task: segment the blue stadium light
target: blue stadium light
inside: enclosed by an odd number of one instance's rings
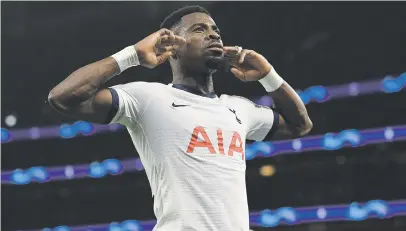
[[[121,231],[125,231],[129,230],[134,231],[143,231],[143,228],[140,222],[136,220],[126,220],[121,223]]]
[[[274,227],[278,226],[281,222],[281,221],[285,221],[287,224],[291,224],[291,225],[295,223],[297,219],[297,215],[295,209],[290,207],[284,207],[277,209],[274,213],[273,211],[268,209],[261,211],[258,219],[258,223],[262,225],[260,226],[267,227]]]
[[[97,162],[92,162],[89,167],[89,176],[95,178],[100,178],[106,176],[107,172],[107,170],[101,163]]]
[[[397,203],[395,202],[388,202],[381,200],[372,200],[362,204],[361,206],[359,202],[353,202],[349,205],[329,206],[319,206],[304,208],[296,208],[286,207],[280,208],[274,211],[267,209],[260,212],[257,221],[258,225],[264,227],[275,227],[284,224],[293,225],[303,223],[309,223],[317,221],[327,221],[340,220],[359,221],[377,217],[381,219],[388,218],[398,215],[402,216],[406,215],[406,202]]]
[[[297,91],[303,102],[306,104],[313,102],[323,103],[331,100],[378,93],[394,93],[405,89],[406,83],[406,72],[398,76],[387,76],[383,78],[359,82],[355,82],[338,85],[328,86],[312,86],[302,91],[298,90]],[[93,124],[82,121],[77,121],[71,125],[65,124],[59,126],[45,127],[35,127],[24,129],[20,129],[2,130],[2,143],[26,140],[31,140],[55,138],[62,138],[67,139],[76,137],[79,135],[93,135],[110,132],[115,132],[123,130],[125,127],[118,124],[103,125]],[[252,100],[256,103],[265,106],[273,106],[272,98],[266,95]]]
[[[274,145],[270,142],[255,142],[246,147],[246,151],[245,156],[246,156],[246,160],[250,160],[254,158],[258,155],[265,156],[263,157],[268,157],[272,156],[272,155],[275,150],[275,149]]]
[[[21,185],[27,184],[31,182],[31,176],[27,174],[24,170],[19,169],[15,169],[17,170],[14,170],[10,178],[11,178],[11,180],[14,184]]]
[[[115,159],[106,159],[108,160],[104,160],[103,163],[104,168],[112,175],[117,175],[122,173],[123,172],[123,168],[122,165],[119,160]]]
[[[353,202],[346,205],[322,205],[307,207],[291,208],[293,207],[284,207],[272,210],[267,209],[257,212],[250,212],[250,227],[276,227],[284,225],[294,225],[308,223],[339,221],[354,221],[352,222],[375,218],[385,219],[398,216],[406,216],[406,200],[394,201],[372,200],[365,203]],[[126,231],[130,230],[139,231],[151,231],[156,223],[155,220],[142,221],[134,220],[129,220],[121,222],[113,222],[105,224],[92,224],[70,227],[71,230],[79,230],[94,231],[98,230],[121,231]],[[57,228],[52,229],[46,228],[46,231],[57,231]],[[60,231],[64,231],[67,229],[59,230]],[[61,227],[67,228],[65,225]]]
[[[112,222],[109,226],[107,230],[110,231],[122,231],[121,224],[117,222]]]
[[[337,134],[332,133],[328,133],[324,135],[323,140],[323,147],[327,150],[337,150],[341,148],[342,148],[345,143],[349,143],[353,147],[359,146],[362,142],[362,136],[360,132],[354,129],[349,129],[351,130],[344,130]]]
[[[322,86],[313,86],[308,88],[302,92],[298,92],[298,93],[304,104],[307,104],[311,102],[311,101],[322,102],[328,100],[329,96],[328,92],[326,88]]]
[[[104,160],[102,163],[96,162],[92,162],[89,167],[89,176],[95,178],[100,178],[106,176],[107,174],[116,175],[121,174],[123,171],[123,167],[119,160],[115,159],[106,159],[108,160]]]
[[[388,76],[383,79],[382,82],[383,91],[384,91],[387,93],[393,93],[401,91],[406,85],[406,73],[402,73],[399,77],[395,78],[391,76]]]
[[[11,136],[10,132],[6,129],[5,128],[1,128],[1,142],[4,143],[5,143],[11,140]]]
[[[367,219],[370,214],[374,214],[378,217],[381,218],[385,218],[387,215],[389,211],[389,207],[387,203],[385,201],[381,200],[373,200],[368,202],[364,205],[363,206],[356,202],[351,203],[348,210],[348,219],[354,220],[356,221],[363,220]]]
[[[35,181],[43,183],[49,180],[49,175],[47,171],[44,167],[36,166],[38,167],[33,167],[27,170],[27,172]]]
[[[247,161],[255,158],[267,158],[282,154],[301,153],[313,150],[336,150],[348,147],[354,148],[369,144],[386,143],[396,141],[406,140],[406,125],[399,125],[399,126],[362,130],[351,129],[342,131],[338,133],[328,133],[324,135],[309,136],[292,140],[284,140],[272,142],[257,142],[246,145],[245,156]],[[142,171],[144,169],[139,158],[132,158],[127,160],[107,159],[101,162],[94,162],[89,165],[60,166],[35,168],[25,171],[18,169],[11,171],[1,171],[2,184],[16,184],[21,185],[33,182],[38,182],[43,183],[52,180],[67,180],[79,177],[85,177],[100,178],[109,175],[119,175],[125,171],[128,172]]]
[[[59,133],[62,138],[72,138],[78,135],[78,134],[89,135],[93,134],[95,130],[95,129],[94,125],[88,122],[82,121],[77,121],[71,125],[67,124],[62,124],[60,127]]]
[[[52,230],[55,231],[71,231],[71,229],[67,226],[59,226],[57,227],[56,227]]]
[[[10,177],[12,182],[15,184],[20,185],[29,184],[27,183],[36,182],[43,183],[47,182],[50,178],[48,171],[43,167],[32,167],[26,170],[17,169],[13,171],[13,172]]]

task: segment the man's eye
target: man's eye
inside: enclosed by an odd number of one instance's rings
[[[195,32],[204,32],[204,29],[202,27],[198,27],[193,30]]]

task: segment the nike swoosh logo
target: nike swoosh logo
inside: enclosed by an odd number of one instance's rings
[[[188,105],[184,105],[172,103],[172,107],[181,107],[190,106]]]

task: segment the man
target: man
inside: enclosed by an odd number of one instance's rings
[[[126,48],[112,56],[78,69],[49,93],[49,103],[55,110],[80,119],[98,123],[119,123],[126,126],[143,163],[149,180],[154,198],[154,210],[157,220],[156,231],[180,231],[184,230],[219,231],[249,231],[249,215],[246,192],[245,175],[245,159],[244,152],[246,139],[260,141],[272,138],[290,138],[305,135],[311,130],[312,126],[304,105],[296,93],[276,72],[266,59],[255,51],[234,47],[223,46],[219,30],[210,15],[204,8],[197,6],[188,6],[172,13],[162,22],[163,29]],[[212,76],[217,70],[228,66],[230,62],[231,71],[236,77],[244,81],[259,81],[269,93],[275,102],[276,109],[259,106],[242,97],[223,95],[219,98],[214,92]],[[103,84],[128,68],[137,65],[153,68],[169,59],[173,74],[173,82],[169,85],[157,83],[135,82],[104,89]]]

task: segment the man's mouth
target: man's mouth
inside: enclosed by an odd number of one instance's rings
[[[210,48],[207,49],[211,51],[223,52],[223,49],[222,48],[214,47],[212,47]]]
[[[212,43],[206,47],[207,50],[218,53],[223,53],[223,47],[221,43]]]

